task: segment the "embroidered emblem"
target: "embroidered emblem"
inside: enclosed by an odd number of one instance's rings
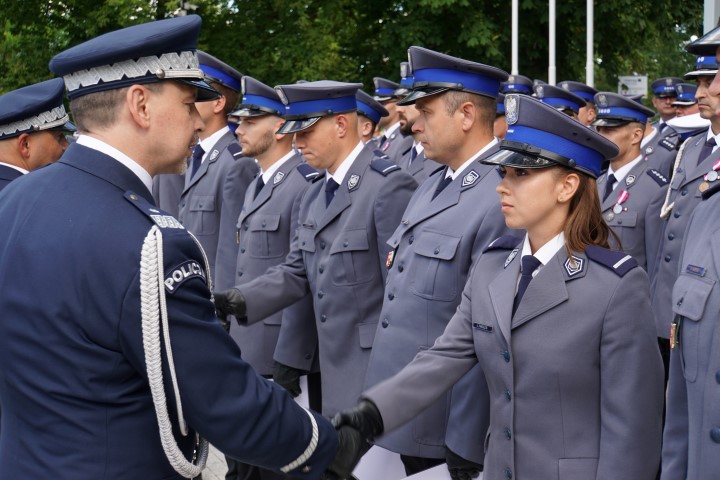
[[[515,249],[511,251],[505,262],[504,267],[505,268],[508,266],[517,255],[519,250],[516,247]]]
[[[216,149],[214,149],[211,153],[209,160],[213,160],[218,156],[220,152]]]
[[[276,185],[282,181],[285,175],[283,172],[279,172],[274,176],[273,180],[273,184]]]
[[[167,275],[164,281],[165,288],[168,293],[174,293],[180,285],[181,286],[186,281],[192,278],[201,278],[206,284],[206,276],[204,271],[197,261],[188,260],[175,268],[171,273]]]
[[[579,273],[583,270],[584,260],[574,256],[572,256],[565,261],[564,267],[567,273],[571,277]]]
[[[651,154],[653,151],[653,147],[649,146],[648,146],[645,151],[646,154]]]
[[[513,125],[518,121],[519,109],[518,100],[517,95],[513,94],[508,94],[505,99],[506,121],[509,125]]]
[[[599,108],[600,107],[607,107],[607,99],[606,95],[602,94],[599,94],[597,98]]]
[[[635,175],[628,175],[626,179],[626,185],[629,186],[635,183],[636,179]]]
[[[544,87],[541,85],[540,85],[536,87],[536,92],[537,98],[544,98]]]
[[[168,215],[150,215],[153,221],[161,228],[167,228],[184,229],[184,226],[176,219],[172,216]]]
[[[474,184],[477,180],[479,178],[479,174],[478,174],[473,170],[470,171],[470,172],[463,177],[462,183],[462,187],[468,186]]]
[[[354,174],[350,176],[350,177],[347,184],[349,190],[351,190],[355,188],[358,184],[361,177],[355,174]]]

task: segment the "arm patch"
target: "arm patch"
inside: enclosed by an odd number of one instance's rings
[[[511,235],[505,235],[496,239],[489,244],[485,249],[483,253],[494,250],[511,250],[517,247],[523,240],[519,238]]]
[[[631,256],[623,252],[610,250],[596,245],[591,245],[585,248],[585,252],[588,258],[611,270],[621,277],[622,277],[636,267],[638,267],[637,261]]]
[[[384,158],[376,158],[370,163],[370,167],[374,170],[380,173],[381,175],[386,176],[393,171],[400,170],[400,167],[389,159],[386,155]]]
[[[663,174],[658,171],[654,169],[648,169],[646,173],[656,182],[657,182],[660,187],[664,186],[669,183],[669,181]]]
[[[165,289],[168,293],[173,294],[186,281],[192,278],[199,278],[207,285],[206,275],[199,263],[193,260],[188,260],[172,269],[172,271],[166,275],[164,282]]]

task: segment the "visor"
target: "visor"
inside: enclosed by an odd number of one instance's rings
[[[591,125],[595,127],[615,127],[625,125],[631,122],[643,123],[638,120],[634,119],[625,118],[617,117],[611,118],[597,118],[593,121]]]
[[[235,116],[243,118],[264,116],[269,115],[280,116],[279,112],[273,109],[257,105],[241,104],[238,108],[229,114],[229,116]]]
[[[717,74],[718,70],[716,69],[698,69],[700,70],[695,70],[688,73],[684,75],[683,79],[694,79],[698,77],[704,76],[713,77]]]
[[[172,79],[184,84],[197,88],[195,102],[202,102],[215,100],[221,97],[222,95],[205,81],[198,79]]]
[[[535,146],[527,143],[516,142],[509,140],[503,140],[500,144],[500,151],[481,161],[483,164],[507,166],[507,167],[537,169],[550,167],[558,165],[579,170],[595,178],[598,176],[595,173],[577,164],[574,160]]]
[[[322,116],[304,119],[294,120],[287,120],[280,128],[275,134],[288,134],[297,132],[308,128],[316,124],[319,120],[323,118]]]
[[[696,104],[698,100],[677,100],[672,103],[673,106],[691,106]]]
[[[449,90],[451,88],[448,86],[439,86],[435,87],[430,87],[421,89],[417,89],[412,91],[405,97],[399,101],[398,101],[397,105],[403,106],[415,104],[418,99],[442,93]]]

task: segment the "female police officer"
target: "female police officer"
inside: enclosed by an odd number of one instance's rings
[[[458,310],[445,331],[430,350],[421,353],[401,373],[365,392],[358,406],[335,417],[336,425],[351,424],[370,439],[411,419],[479,361],[485,372],[491,397],[490,426],[485,442],[485,479],[655,479],[660,455],[662,400],[662,370],[648,295],[648,277],[632,257],[607,249],[609,231],[601,217],[595,181],[603,160],[617,155],[617,148],[609,141],[553,108],[526,96],[508,95],[505,102],[509,131],[499,153],[485,161],[497,165],[503,179],[497,188],[508,227],[528,231],[524,240],[504,236],[493,242],[475,265]]]

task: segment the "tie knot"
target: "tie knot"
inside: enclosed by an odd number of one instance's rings
[[[201,145],[199,143],[194,146],[193,151],[193,159],[197,159],[202,157],[203,156],[205,152]]]
[[[609,174],[607,178],[607,182],[608,184],[613,185],[617,182],[617,180],[614,174]]]
[[[522,271],[521,272],[523,276],[531,276],[532,274],[541,264],[540,260],[532,255],[524,255],[521,260],[521,267]]]
[[[717,144],[716,143],[715,137],[711,137],[710,139],[706,141],[705,145],[709,147],[713,147]]]
[[[329,193],[334,193],[339,187],[339,185],[334,179],[330,178],[326,181],[325,191]]]

